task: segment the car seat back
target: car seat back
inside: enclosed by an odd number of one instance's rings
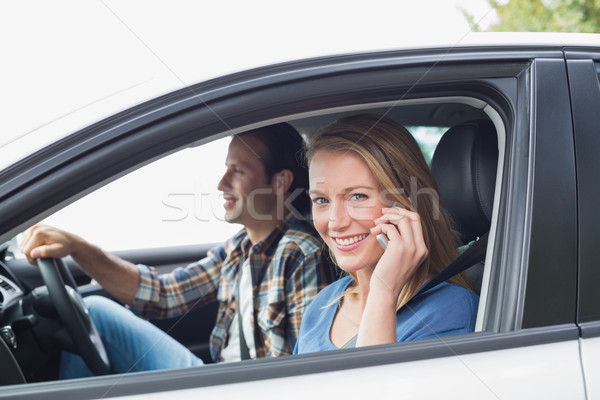
[[[442,200],[453,219],[462,240],[465,245],[477,239],[489,231],[493,204],[498,160],[498,143],[496,130],[492,122],[487,120],[478,120],[460,124],[449,129],[442,137],[436,149],[432,158],[431,168],[436,179]],[[475,291],[479,293],[483,271],[483,259],[466,271],[474,286]]]

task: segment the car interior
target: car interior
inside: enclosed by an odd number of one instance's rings
[[[426,130],[432,133],[426,139],[417,138],[428,158],[439,186],[441,199],[454,219],[465,249],[494,226],[494,203],[498,196],[503,153],[503,128],[501,120],[490,106],[471,98],[437,98],[399,101],[392,104],[368,104],[291,116],[286,119],[308,140],[319,128],[343,116],[367,112],[393,118],[403,124],[414,134]],[[0,344],[0,364],[5,372],[7,364],[14,366],[12,374],[1,373],[0,384],[47,381],[58,379],[56,372],[61,350],[59,337],[65,332],[54,308],[42,293],[45,284],[37,268],[30,265],[19,253],[14,241],[2,245],[0,256],[0,332],[4,339]],[[151,321],[180,341],[207,363],[212,363],[208,351],[208,341],[216,314],[216,303],[196,308],[182,317]],[[216,243],[200,243],[196,246],[186,246],[116,251],[117,255],[132,262],[153,265],[164,272],[201,258]],[[468,267],[467,273],[473,284],[474,291],[481,295],[476,330],[481,330],[485,305],[487,282],[490,274],[489,263],[482,259]],[[97,294],[111,297],[79,270],[70,258],[65,258],[65,280],[70,280],[69,275],[73,276],[73,284],[82,296]],[[18,346],[12,349],[6,343],[11,340],[9,331],[13,332]],[[229,136],[228,131],[220,136]]]

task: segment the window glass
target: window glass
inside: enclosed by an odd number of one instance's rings
[[[222,201],[217,185],[225,170],[224,165],[230,138],[227,137],[204,145],[185,149],[149,164],[99,189],[50,216],[41,222],[72,232],[109,251],[222,242],[239,230],[241,225],[224,222]],[[414,135],[422,150],[428,163],[446,127],[408,126],[409,131]]]
[[[429,165],[433,156],[434,151],[441,138],[443,134],[447,131],[448,127],[415,126],[408,126],[407,129],[412,133],[419,145]]]
[[[230,139],[227,137],[201,146],[185,149],[149,164],[101,188],[50,216],[43,222],[77,234],[109,251],[218,242],[223,241],[239,230],[241,226],[223,221],[223,208],[217,185],[225,169],[225,160]]]

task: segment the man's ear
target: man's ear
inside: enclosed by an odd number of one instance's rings
[[[289,189],[293,181],[293,173],[288,169],[284,169],[275,174],[273,178],[273,182],[274,190],[276,194],[281,195],[285,194]]]

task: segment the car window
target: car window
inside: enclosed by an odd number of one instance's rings
[[[413,135],[417,141],[429,165],[436,147],[444,133],[449,127],[421,126],[407,126],[407,128]]]
[[[217,185],[225,169],[224,164],[230,138],[226,137],[201,146],[186,148],[143,167],[91,193],[47,218],[42,222],[73,232],[109,251],[185,245],[223,241],[238,230],[241,226],[223,221],[223,208]]]
[[[224,241],[242,227],[237,224],[229,224],[223,220],[223,207],[217,185],[224,171],[224,163],[230,138],[226,137],[200,146],[187,148],[165,157],[126,175],[99,189],[48,217],[42,222],[73,232],[109,251],[188,245]],[[429,163],[436,145],[447,127],[409,126],[409,130],[415,137],[424,154]]]

